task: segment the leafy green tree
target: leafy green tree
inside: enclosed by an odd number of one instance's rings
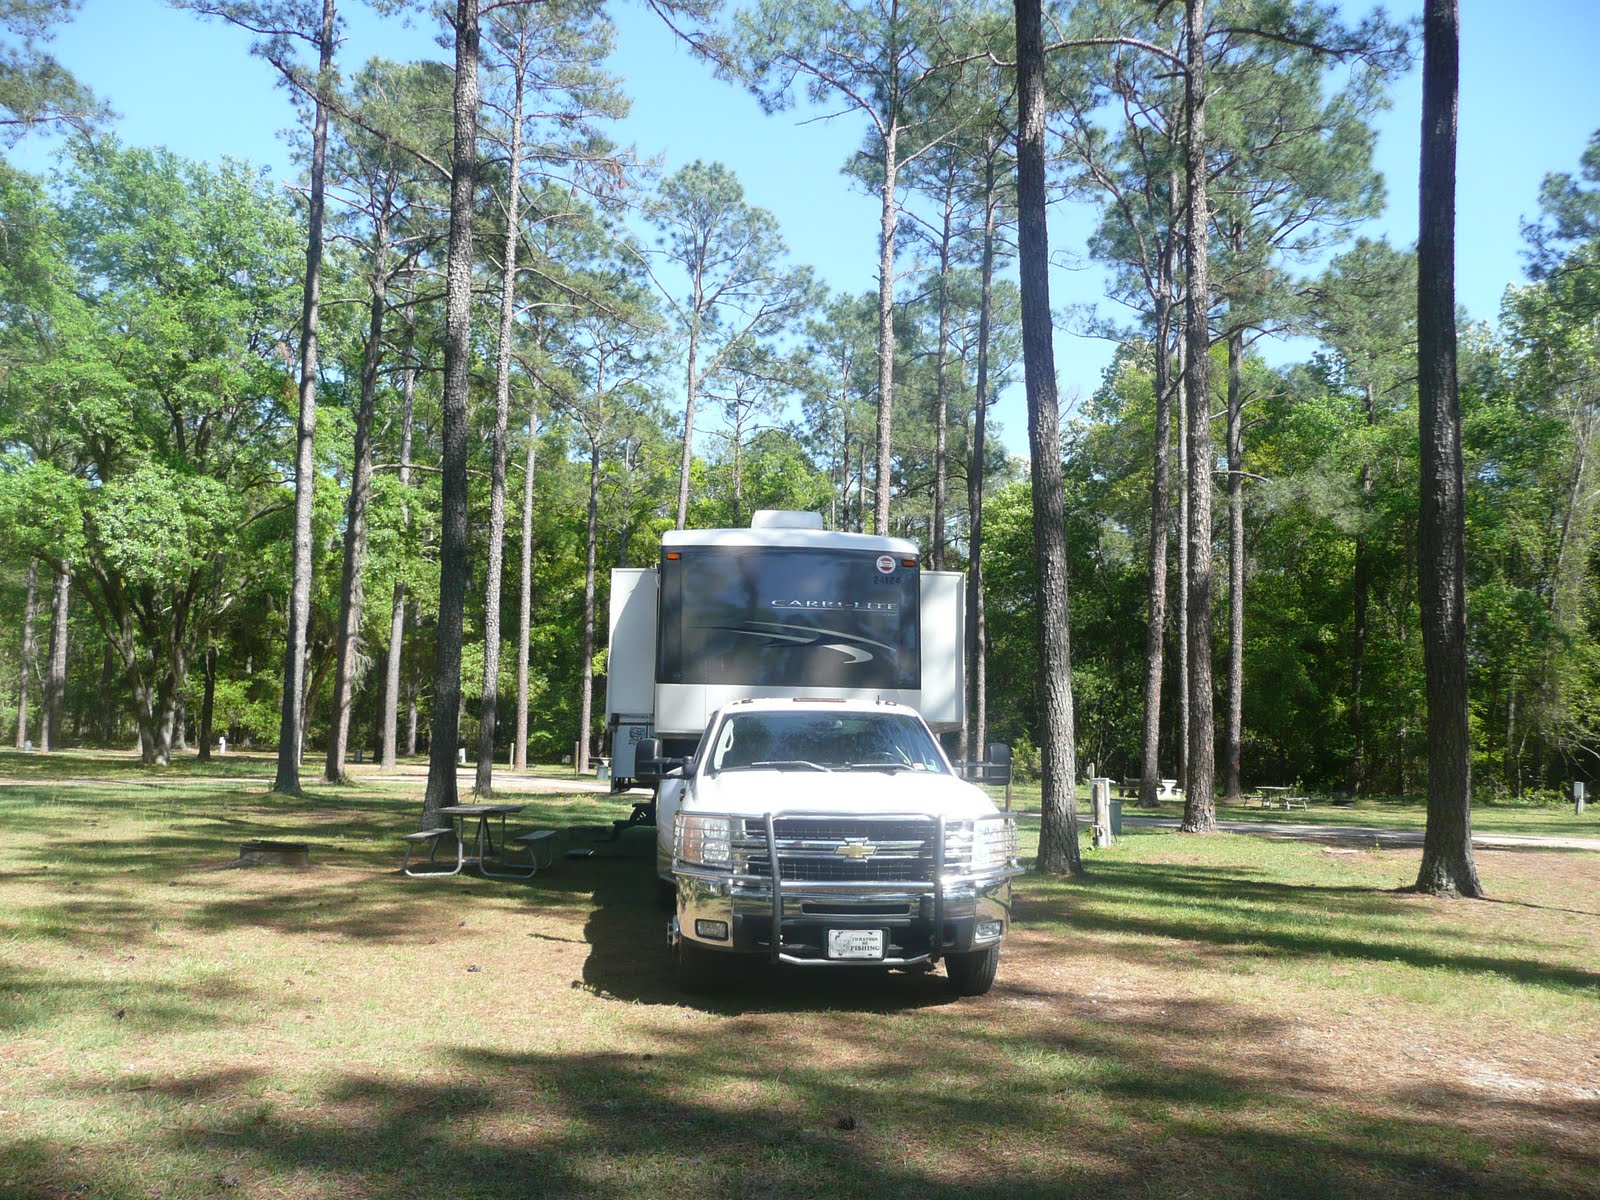
[[[57,525],[64,509],[73,512],[75,547],[66,557],[130,687],[145,762],[166,762],[172,750],[178,696],[217,602],[216,578],[227,574],[250,528],[281,509],[278,480],[283,412],[282,327],[295,277],[289,255],[295,232],[292,215],[263,179],[236,162],[210,168],[184,162],[169,153],[129,150],[106,141],[78,145],[65,181],[72,197],[62,217],[72,270],[84,282],[51,313],[52,354],[11,379],[20,401],[48,418],[71,448],[53,461],[31,456],[29,487],[48,486]],[[36,528],[40,540],[66,531]]]
[[[1530,269],[1534,280],[1549,283],[1551,295],[1578,317],[1591,317],[1600,312],[1600,131],[1594,133],[1581,156],[1578,177],[1568,173],[1553,173],[1545,177],[1540,190],[1540,219],[1524,223],[1523,232],[1528,241]]]

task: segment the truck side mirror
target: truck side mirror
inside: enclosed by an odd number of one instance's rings
[[[636,754],[635,773],[640,782],[652,782],[659,778],[661,771],[660,759],[661,745],[660,738],[643,738],[637,743]]]
[[[1011,782],[1012,772],[1012,750],[1007,744],[992,743],[988,748],[988,759],[987,782],[998,785],[1007,785]]]

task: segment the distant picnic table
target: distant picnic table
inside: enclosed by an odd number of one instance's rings
[[[1257,787],[1253,793],[1244,796],[1244,806],[1250,807],[1252,800],[1261,808],[1270,808],[1281,807],[1287,811],[1293,807],[1308,808],[1308,801],[1305,797],[1294,795],[1292,787],[1277,785],[1263,785]]]

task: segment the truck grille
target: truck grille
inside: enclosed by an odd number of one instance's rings
[[[777,820],[774,829],[782,882],[890,883],[932,880],[934,873],[938,825],[936,821],[823,820],[790,818]],[[733,853],[745,876],[770,879],[772,873],[764,821],[745,820],[742,835],[734,837]]]

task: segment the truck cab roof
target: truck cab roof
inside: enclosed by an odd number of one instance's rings
[[[828,711],[868,712],[909,715],[920,719],[920,715],[914,707],[892,702],[848,698],[802,697],[759,697],[736,700],[725,706],[721,711],[763,712]]]

